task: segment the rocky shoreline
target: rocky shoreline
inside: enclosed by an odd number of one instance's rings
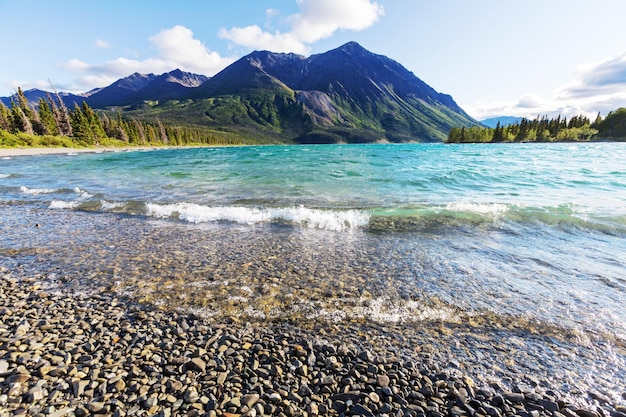
[[[0,273],[0,415],[63,416],[109,415],[116,416],[315,416],[330,415],[450,417],[500,417],[516,415],[522,417],[626,417],[626,408],[599,394],[591,394],[593,401],[584,407],[568,402],[553,392],[520,384],[510,391],[497,384],[483,386],[446,361],[446,354],[417,346],[404,346],[384,329],[368,324],[333,326],[322,325],[314,329],[304,329],[294,324],[240,325],[217,325],[188,314],[163,311],[134,303],[110,294],[91,294],[44,288],[37,279],[17,280],[6,270]]]

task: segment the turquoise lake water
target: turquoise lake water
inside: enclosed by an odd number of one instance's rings
[[[16,273],[57,277],[63,275],[86,286],[115,282],[124,293],[147,296],[155,303],[168,305],[193,293],[195,298],[180,303],[191,311],[209,316],[234,314],[261,320],[297,313],[302,319],[340,321],[352,318],[428,326],[471,323],[469,335],[480,331],[493,346],[510,343],[511,332],[527,344],[526,354],[517,360],[522,371],[552,375],[561,381],[574,380],[617,397],[624,388],[626,332],[626,143],[596,143],[582,144],[446,145],[442,144],[285,146],[179,149],[7,158],[0,161],[0,265]],[[570,353],[555,354],[554,344]],[[562,382],[564,391],[572,390],[570,382]],[[146,281],[157,282],[157,288],[147,288]]]

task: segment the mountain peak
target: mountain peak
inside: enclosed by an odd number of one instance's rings
[[[338,48],[337,49],[347,53],[354,54],[359,54],[370,53],[368,50],[363,47],[358,43],[354,41],[351,41],[343,45]]]

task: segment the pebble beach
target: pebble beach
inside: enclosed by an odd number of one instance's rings
[[[260,326],[209,323],[193,315],[162,311],[108,294],[91,294],[54,289],[37,279],[14,279],[9,270],[3,270],[0,284],[0,415],[59,416],[111,415],[116,416],[329,416],[354,415],[362,416],[497,417],[511,416],[530,417],[625,417],[626,408],[597,393],[590,393],[584,408],[560,397],[536,380],[518,381],[510,391],[497,384],[480,384],[459,369],[447,352],[432,350],[428,341],[397,335],[397,329],[371,324],[328,326],[305,329],[291,323],[279,323]]]

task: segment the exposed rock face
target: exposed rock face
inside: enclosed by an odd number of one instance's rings
[[[341,121],[342,119],[339,111],[335,108],[331,99],[326,93],[319,91],[298,91],[296,94],[296,100],[301,103],[306,111],[314,121],[315,124],[323,126],[332,126],[337,121]]]

